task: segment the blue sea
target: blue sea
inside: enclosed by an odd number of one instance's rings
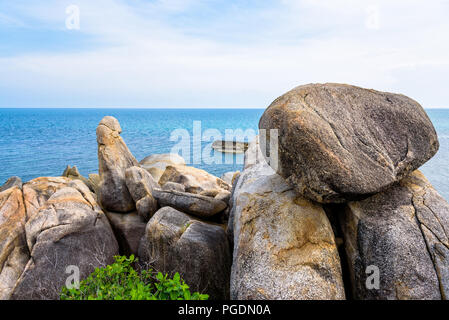
[[[67,165],[76,165],[83,175],[98,172],[97,147],[95,131],[99,121],[106,115],[112,115],[118,119],[122,128],[122,137],[138,161],[149,155],[161,153],[169,153],[175,145],[179,145],[179,140],[169,141],[175,129],[181,129],[193,137],[194,121],[200,121],[202,135],[222,133],[224,139],[226,129],[238,130],[237,129],[257,131],[258,123],[264,109],[0,109],[0,185],[10,177],[16,175],[26,181],[41,176],[60,176]],[[449,199],[449,110],[437,109],[428,109],[427,111],[439,135],[440,149],[436,156],[420,168],[444,198]],[[204,153],[211,141],[203,141],[199,147],[191,143],[189,164],[219,176],[224,172],[242,169],[243,155],[233,155],[232,164],[225,164],[222,157],[223,164],[195,163],[192,155],[200,148]]]

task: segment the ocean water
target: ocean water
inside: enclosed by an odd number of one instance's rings
[[[190,142],[182,146],[190,145],[190,165],[203,169],[218,176],[225,172],[242,169],[243,155],[234,155],[227,159],[222,156],[222,164],[207,163],[213,155],[207,147],[220,133],[224,139],[226,129],[251,130],[256,133],[259,119],[265,109],[0,109],[0,185],[10,177],[16,175],[26,181],[41,176],[60,176],[67,165],[76,165],[83,175],[98,172],[97,147],[95,131],[99,121],[106,115],[112,115],[118,119],[122,128],[122,137],[138,161],[149,155],[159,153],[168,153],[176,146],[180,146],[181,136],[175,135],[176,140],[169,140],[173,133],[183,133],[182,137]],[[438,133],[440,144],[440,149],[436,156],[420,168],[444,198],[449,199],[449,110],[431,109],[427,111]],[[209,141],[205,140],[199,145],[193,143],[194,121],[197,129],[203,136],[214,135]],[[202,162],[192,157],[199,151],[203,152]],[[184,148],[184,157],[188,158],[189,150]]]

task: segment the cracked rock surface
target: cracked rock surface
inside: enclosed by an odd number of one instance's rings
[[[418,170],[385,191],[362,201],[349,202],[340,216],[345,239],[345,247],[348,257],[353,289],[354,297],[358,299],[448,299],[449,292],[449,205],[436,191]],[[367,275],[365,270],[369,266],[375,266],[379,268],[380,284],[378,289],[367,289],[366,284]]]
[[[211,299],[229,299],[229,278],[231,262],[231,254],[224,226],[201,221],[171,207],[163,207],[155,213],[148,223],[144,235],[141,240],[139,248],[140,263],[146,268],[149,264],[153,269],[172,275],[178,271],[193,292],[197,291],[209,294]]]
[[[135,203],[126,185],[125,170],[134,166],[138,166],[138,162],[134,157],[123,140],[120,135],[121,129],[119,122],[114,117],[106,116],[100,122],[96,130],[98,147],[99,174],[100,180],[97,191],[98,199],[104,209],[109,211],[126,213],[135,210]]]
[[[323,203],[339,203],[359,199],[384,190],[390,185],[415,170],[428,160],[437,152],[439,145],[435,129],[422,107],[415,101],[403,95],[370,90],[348,85],[328,83],[329,84],[312,84],[300,86],[277,98],[265,111],[259,122],[259,129],[279,129],[279,154],[278,173],[286,179],[298,192],[315,201]]]
[[[5,221],[0,220],[0,244],[1,248],[0,279],[0,299],[58,299],[61,289],[67,278],[66,268],[71,265],[78,266],[80,270],[80,277],[84,278],[97,267],[101,267],[113,262],[113,256],[118,254],[118,245],[107,219],[96,202],[88,187],[81,180],[71,180],[63,177],[51,178],[42,177],[33,180],[23,185],[23,192],[16,187],[0,193],[0,212],[3,217],[10,215],[9,219]]]
[[[234,242],[233,261],[231,275],[231,299],[296,299],[300,300],[317,299],[345,299],[345,294],[339,256],[331,225],[321,205],[313,203],[299,195],[277,174],[259,156],[259,161],[247,166],[236,182],[231,200],[232,206],[228,229]],[[254,141],[249,147],[246,156],[258,149]]]

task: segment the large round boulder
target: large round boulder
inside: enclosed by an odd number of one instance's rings
[[[300,193],[313,200],[323,203],[336,203],[359,199],[381,191],[421,166],[437,152],[439,144],[435,130],[425,111],[417,102],[403,95],[376,91],[343,84],[310,84],[297,87],[277,99],[267,108],[259,122],[259,129],[266,129],[267,139],[262,139],[263,147],[276,132],[269,129],[278,129],[278,162],[274,164],[278,173],[286,179]],[[272,145],[270,153],[275,154],[276,145]]]

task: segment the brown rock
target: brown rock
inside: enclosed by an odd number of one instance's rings
[[[209,218],[223,211],[227,206],[225,202],[213,198],[184,192],[170,191],[159,190],[155,189],[153,195],[161,207],[168,206],[192,215],[203,218]]]
[[[62,287],[67,277],[66,268],[71,265],[79,266],[80,270],[80,277],[84,278],[96,268],[111,263],[114,255],[118,254],[118,246],[108,221],[98,205],[89,189],[82,181],[59,177],[55,178],[47,178],[43,177],[31,181],[23,185],[23,194],[18,188],[6,190],[15,194],[13,199],[10,194],[7,201],[1,206],[4,210],[6,203],[13,215],[5,221],[10,226],[15,226],[7,228],[11,240],[9,246],[0,248],[0,256],[5,258],[0,274],[0,294],[2,299],[58,299]],[[3,234],[5,224],[1,224],[0,228]],[[25,203],[20,204],[23,198]]]
[[[185,161],[182,157],[177,154],[155,154],[149,156],[145,158],[139,163],[141,167],[145,169],[153,176],[157,182],[163,174],[167,166],[172,165],[185,165]]]
[[[174,166],[167,166],[166,170],[159,180],[159,184],[163,185],[168,182],[172,182],[179,183],[185,186],[185,190],[190,193],[199,194],[203,192],[213,192],[210,190],[217,190],[217,192],[224,190],[229,191],[231,190],[231,186],[219,178],[210,174],[203,170],[192,167],[180,165],[176,165]]]
[[[314,299],[321,300],[345,298],[340,261],[331,225],[322,207],[298,195],[285,181],[270,168],[263,159],[243,171],[234,187],[231,201],[232,205],[228,228],[233,239],[234,247],[231,277],[231,299],[288,299],[307,300]],[[249,157],[248,152],[259,152],[252,142],[245,157]]]
[[[135,210],[135,204],[125,182],[125,173],[126,169],[138,165],[137,161],[131,153],[123,140],[120,136],[121,130],[119,122],[115,118],[107,116],[101,120],[97,129],[98,152],[100,181],[98,188],[98,199],[104,209],[111,211],[118,212],[129,212]]]

